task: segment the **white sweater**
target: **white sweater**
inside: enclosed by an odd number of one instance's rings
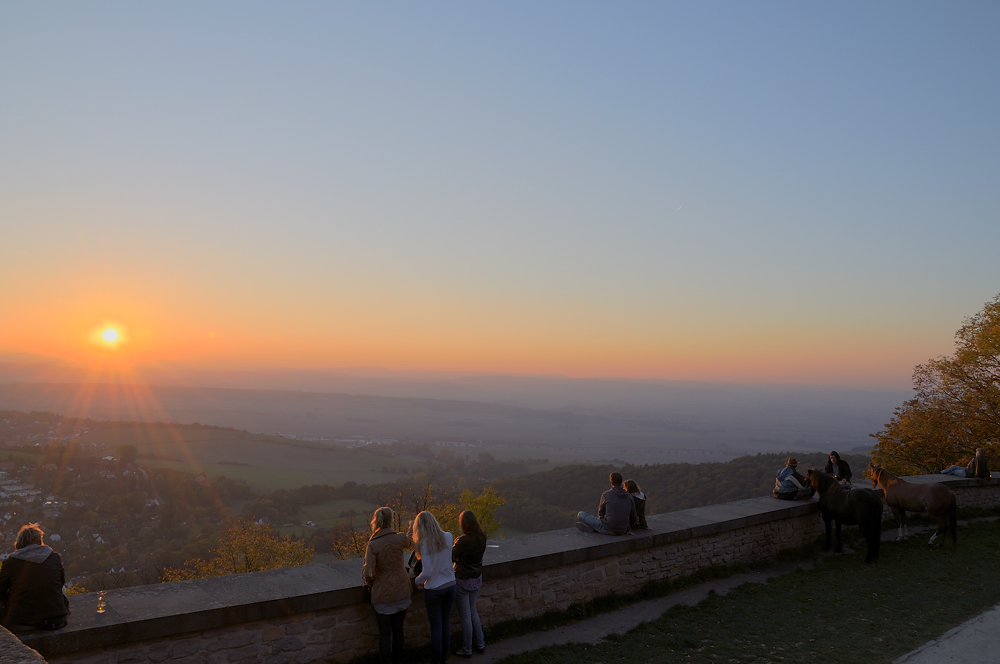
[[[442,550],[434,552],[428,551],[424,543],[419,544],[422,566],[422,573],[414,580],[417,585],[429,590],[446,587],[455,583],[455,578],[451,555],[453,537],[451,533],[444,532],[445,546]]]

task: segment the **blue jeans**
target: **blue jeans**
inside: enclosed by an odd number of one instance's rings
[[[581,510],[578,514],[578,520],[599,533],[607,535],[614,535],[616,534],[607,530],[602,522],[599,518]]]
[[[474,639],[476,649],[481,650],[485,648],[484,636],[479,615],[476,608],[476,601],[480,590],[467,591],[457,586],[456,599],[461,619],[463,638],[463,651],[467,654],[472,654]]]
[[[959,465],[953,465],[941,471],[941,474],[947,474],[956,476],[961,477],[967,477],[966,467]]]
[[[456,592],[455,584],[445,588],[424,590],[425,606],[430,625],[431,647],[432,654],[431,659],[431,664],[442,664],[446,662],[450,644],[450,632],[451,612]]]

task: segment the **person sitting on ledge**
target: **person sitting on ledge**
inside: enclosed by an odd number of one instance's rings
[[[991,475],[986,458],[984,448],[977,448],[975,455],[968,465],[964,466],[958,465],[953,465],[941,471],[941,474],[948,474],[960,477],[976,478],[981,479],[989,479]]]
[[[824,472],[835,477],[842,485],[849,486],[852,475],[849,465],[846,461],[842,460],[840,456],[836,451],[832,451],[829,456],[829,460],[824,469]]]
[[[21,528],[16,537],[15,550],[3,563],[0,573],[0,624],[11,629],[30,627],[46,630],[55,630],[66,626],[69,612],[68,600],[64,592],[65,576],[60,556],[43,543],[43,533],[38,524],[27,524]]]
[[[815,491],[811,486],[807,488],[805,479],[796,472],[797,460],[793,457],[789,457],[786,462],[786,467],[777,473],[773,493],[774,497],[785,500],[804,500],[809,499],[814,495]]]
[[[638,523],[638,528],[642,530],[650,530],[645,518],[645,511],[646,497],[634,479],[629,479],[624,481],[624,487],[633,498],[636,508]]]
[[[623,487],[623,479],[621,474],[613,471],[608,477],[613,487],[601,495],[597,517],[583,511],[578,512],[578,522],[574,525],[580,530],[586,532],[596,532],[608,535],[624,535],[630,533],[630,528],[639,526],[635,503],[632,497]]]

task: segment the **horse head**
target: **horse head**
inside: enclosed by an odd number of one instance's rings
[[[877,489],[879,486],[878,478],[880,473],[882,469],[880,465],[873,462],[869,462],[868,467],[868,472],[872,485],[873,489]]]
[[[806,479],[812,488],[820,492],[824,491],[834,484],[839,484],[835,478],[821,471],[817,467],[807,470]]]

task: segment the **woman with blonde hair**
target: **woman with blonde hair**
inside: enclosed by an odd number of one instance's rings
[[[366,549],[362,573],[365,583],[371,586],[372,603],[376,613],[379,635],[379,652],[381,664],[400,664],[403,648],[403,626],[407,610],[411,602],[411,585],[404,565],[403,550],[412,547],[412,539],[406,534],[396,532],[393,528],[393,512],[388,506],[376,509],[371,522],[372,533]]]
[[[451,552],[453,541],[452,533],[444,532],[431,512],[423,511],[417,515],[413,529],[413,538],[417,554],[422,563],[422,570],[415,580],[416,584],[424,589],[425,604],[430,626],[431,638],[432,664],[445,664],[450,646],[450,631],[451,613],[456,591],[456,579],[452,565]]]

